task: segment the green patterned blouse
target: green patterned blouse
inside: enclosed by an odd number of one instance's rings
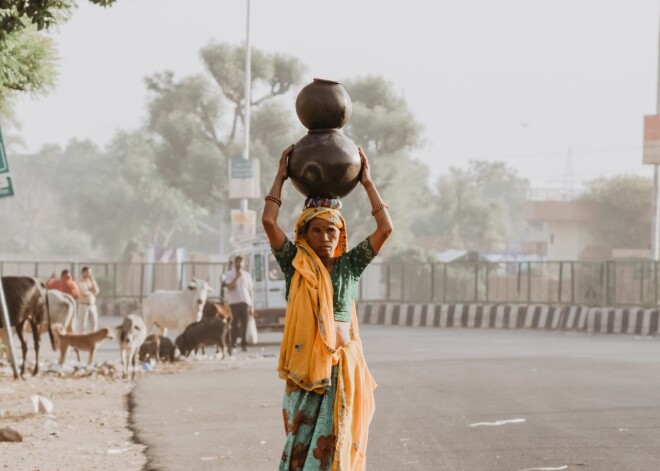
[[[356,295],[360,277],[363,271],[376,255],[368,238],[338,258],[330,275],[334,292],[333,309],[335,321],[350,322],[350,307]],[[290,283],[295,271],[292,263],[298,249],[288,238],[280,249],[273,249],[272,251],[285,276],[286,284],[286,295],[288,300]]]

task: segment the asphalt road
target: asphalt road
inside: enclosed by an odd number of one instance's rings
[[[367,465],[370,470],[410,470],[511,471],[532,470],[657,471],[660,467],[660,339],[531,331],[437,329],[383,326],[364,326],[361,331],[370,368],[379,385],[376,394],[376,414],[371,426]],[[235,360],[197,360],[190,370],[170,375],[142,375],[133,394],[132,419],[140,440],[148,446],[149,470],[276,470],[284,439],[281,412],[282,382],[275,373],[278,334],[261,334],[261,339],[270,343],[237,355]]]

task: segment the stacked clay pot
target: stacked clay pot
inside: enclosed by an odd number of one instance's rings
[[[288,174],[295,188],[307,197],[340,198],[350,193],[359,181],[361,165],[358,149],[351,139],[345,136],[341,129],[349,119],[352,109],[351,99],[341,83],[315,78],[313,82],[302,89],[296,100],[296,112],[303,125],[309,130],[306,136],[296,143],[288,161]]]

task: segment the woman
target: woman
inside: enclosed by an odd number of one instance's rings
[[[386,204],[382,201],[370,174],[370,167],[364,151],[359,150],[362,167],[360,181],[368,196],[377,227],[371,235],[352,250],[348,250],[346,223],[338,210],[341,206],[339,200],[308,198],[295,228],[295,243],[290,242],[277,222],[281,200],[282,187],[287,178],[287,158],[294,146],[290,146],[282,153],[278,171],[264,207],[262,221],[274,254],[286,277],[288,304],[278,366],[279,376],[286,380],[283,413],[287,438],[279,470],[336,470],[353,471],[365,469],[365,457],[369,424],[374,410],[373,391],[375,385],[364,360],[358,329],[354,300],[361,273],[380,250],[393,228]]]

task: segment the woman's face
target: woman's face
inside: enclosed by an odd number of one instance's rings
[[[320,258],[328,257],[332,257],[339,243],[341,231],[337,226],[321,218],[313,218],[308,224],[306,234],[307,242]]]

